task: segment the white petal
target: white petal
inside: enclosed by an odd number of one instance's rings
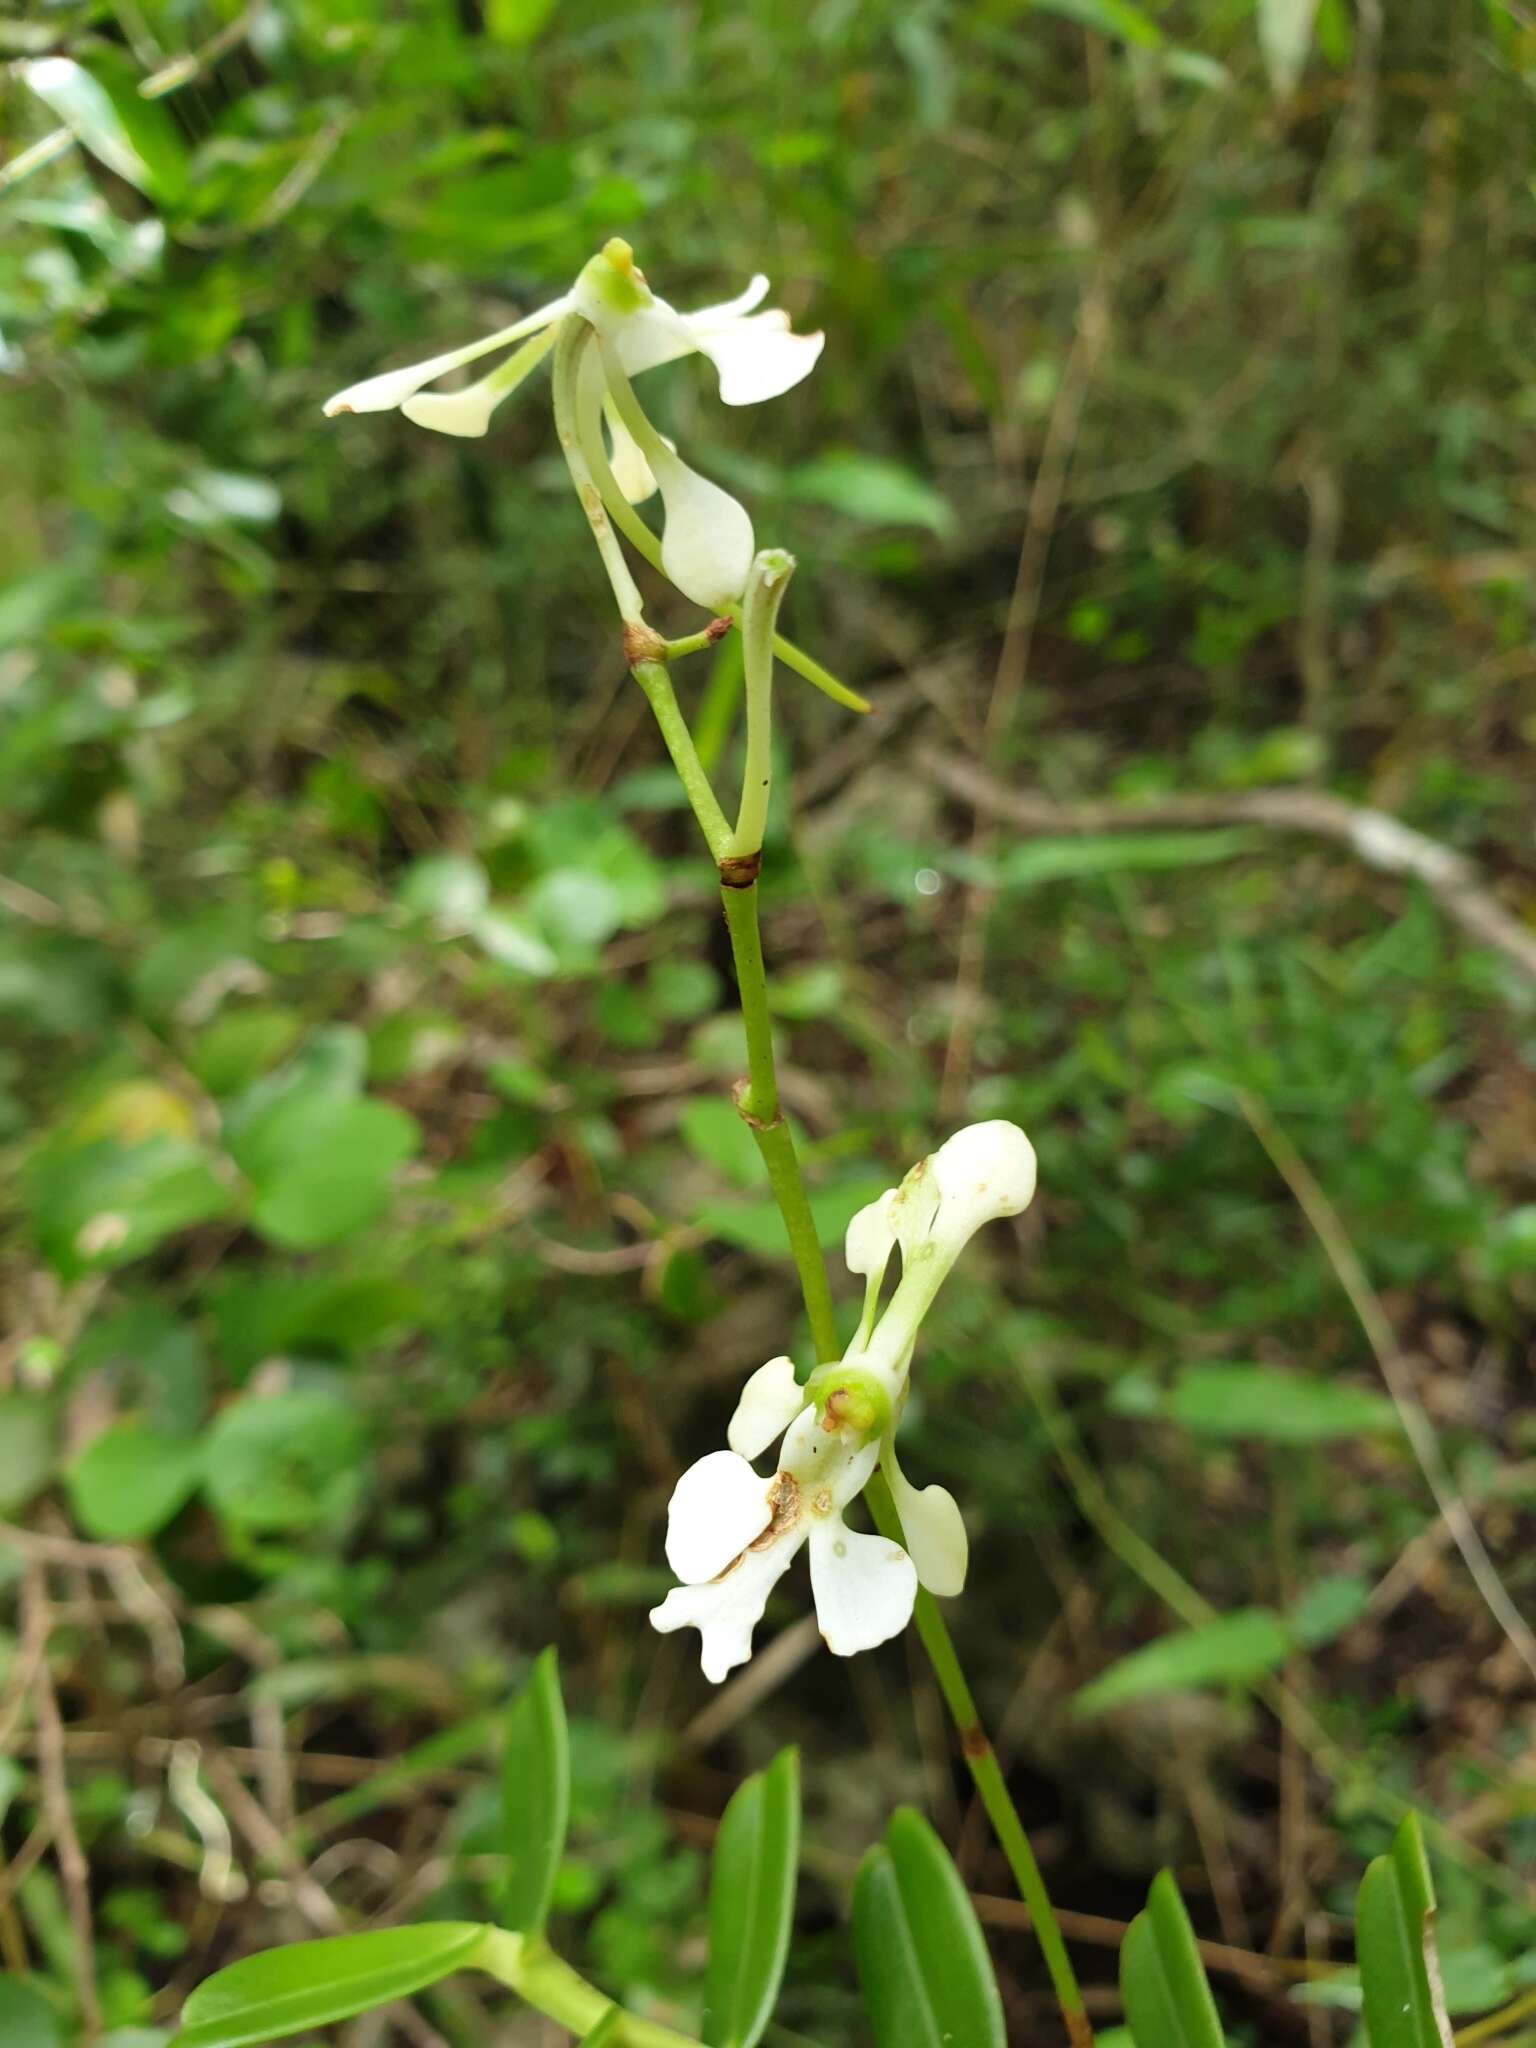
[[[963,1590],[968,1562],[968,1538],[958,1505],[947,1489],[935,1484],[920,1491],[909,1484],[898,1465],[893,1444],[888,1440],[884,1448],[882,1464],[901,1520],[904,1536],[920,1582],[930,1592],[942,1597],[954,1597]]]
[[[621,324],[603,330],[617,347],[623,368],[631,377],[697,351],[699,347],[690,320],[663,300],[655,298],[649,306],[628,316]]]
[[[505,393],[489,389],[483,380],[460,391],[448,394],[424,393],[407,398],[400,407],[402,414],[417,425],[457,437],[476,438],[486,435],[494,408]]]
[[[940,1212],[933,1228],[951,1242],[963,1242],[986,1221],[1019,1213],[1028,1205],[1035,1191],[1037,1170],[1034,1149],[1021,1129],[1008,1121],[995,1120],[966,1127],[948,1140],[933,1157],[930,1165],[940,1198]]]
[[[507,327],[462,348],[381,374],[348,387],[327,400],[322,410],[327,415],[395,410],[426,384],[451,371],[548,326],[567,309],[567,298],[561,298]]]
[[[891,1214],[897,1191],[893,1188],[859,1211],[849,1223],[845,1237],[845,1259],[850,1273],[873,1280],[882,1275],[897,1240]]]
[[[731,1571],[707,1584],[676,1587],[649,1616],[652,1626],[663,1634],[691,1626],[701,1630],[701,1665],[706,1678],[718,1685],[732,1668],[746,1662],[751,1655],[753,1630],[762,1617],[771,1589],[789,1566],[804,1539],[803,1523],[761,1550],[746,1550]]]
[[[709,356],[719,373],[721,399],[730,406],[750,405],[783,394],[809,375],[823,350],[824,336],[819,332],[800,336],[790,330],[788,314],[775,310],[709,327],[695,319],[688,323],[700,351]]]
[[[726,1435],[732,1451],[749,1460],[758,1457],[788,1426],[806,1404],[804,1391],[796,1382],[793,1362],[783,1355],[758,1368],[746,1382]]]
[[[638,443],[612,407],[605,409],[610,442],[609,461],[615,480],[627,501],[632,504],[642,503],[657,491],[657,480]]]
[[[740,600],[756,549],[750,516],[731,495],[694,471],[672,452],[653,449],[648,455],[666,507],[661,555],[663,571],[681,592],[706,609],[719,612]]]
[[[666,1553],[671,1568],[685,1585],[699,1584],[720,1575],[767,1527],[773,1515],[767,1493],[770,1483],[754,1472],[746,1459],[729,1450],[710,1453],[682,1473],[669,1502]]]
[[[744,290],[733,299],[708,307],[696,309],[691,313],[681,316],[690,323],[697,322],[711,325],[719,322],[738,318],[755,310],[766,296],[770,288],[770,282],[766,274],[758,273],[753,276]]]
[[[900,1632],[910,1618],[918,1583],[914,1565],[904,1550],[884,1537],[849,1530],[836,1515],[811,1528],[810,1549],[812,1587],[820,1630],[831,1651],[844,1657],[872,1648]]]

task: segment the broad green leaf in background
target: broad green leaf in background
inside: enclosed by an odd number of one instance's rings
[[[696,1219],[721,1240],[762,1257],[788,1256],[781,1215],[772,1199],[752,1202],[707,1204]],[[821,1248],[829,1251],[840,1245],[848,1223],[857,1211],[879,1197],[889,1183],[888,1175],[861,1175],[810,1191],[809,1203]]]
[[[369,1931],[295,1944],[242,1959],[203,1982],[187,2000],[173,2048],[249,2048],[283,2036],[334,2023],[414,1993],[467,1964],[486,1931],[478,1925],[452,1922]]]
[[[1281,1665],[1294,1647],[1293,1634],[1281,1616],[1269,1609],[1256,1607],[1233,1611],[1197,1628],[1175,1631],[1121,1658],[1075,1695],[1074,1710],[1083,1716],[1101,1713],[1129,1701],[1159,1693],[1213,1685],[1250,1683]]]
[[[708,2048],[754,2048],[771,2018],[787,1958],[795,1901],[800,1822],[797,1752],[785,1748],[766,1771],[752,1775],[740,1785],[727,1806],[715,1844],[710,1884],[710,1945],[702,2037]]]
[[[920,526],[941,537],[955,530],[955,510],[934,486],[900,463],[848,449],[832,449],[790,473],[786,486],[792,497],[826,506],[864,524]]]
[[[569,1737],[554,1647],[542,1651],[507,1715],[502,1771],[502,1825],[508,1872],[502,1899],[502,1915],[506,1926],[520,1933],[538,1934],[543,1928],[565,1842],[569,1813],[570,1781]]]
[[[690,1150],[732,1184],[744,1188],[762,1187],[766,1179],[766,1171],[752,1133],[732,1104],[718,1096],[690,1097],[680,1112],[680,1128]]]
[[[1436,1898],[1417,1816],[1409,1813],[1396,1832],[1390,1852],[1371,1861],[1361,1882],[1356,1911],[1357,1949],[1371,2048],[1450,2048],[1451,2033],[1440,1985],[1431,1928]]]
[[[309,1249],[339,1241],[366,1227],[385,1207],[394,1173],[417,1149],[420,1135],[414,1120],[391,1103],[305,1092],[283,1098],[246,1124],[233,1148],[236,1161],[255,1187],[252,1220],[268,1240],[286,1249]]]
[[[554,12],[556,0],[486,0],[484,19],[487,34],[497,42],[510,47],[521,48],[535,40]]]
[[[219,1413],[205,1439],[205,1484],[210,1502],[226,1521],[243,1532],[291,1535],[340,1524],[353,1507],[362,1485],[363,1423],[355,1407],[339,1395],[310,1386],[239,1400]]]
[[[879,2048],[1005,2048],[1006,2037],[1000,1997],[976,1914],[946,1849],[925,1818],[905,1806],[892,1815],[883,1844],[871,1848],[860,1866],[853,1893],[853,1943],[866,2012]]]
[[[159,1133],[130,1143],[106,1136],[85,1144],[52,1141],[35,1155],[27,1171],[34,1231],[51,1264],[66,1275],[122,1266],[140,1257],[171,1235],[228,1211],[234,1197],[199,1145],[174,1135]]]
[[[42,1394],[20,1391],[0,1396],[0,1513],[9,1513],[23,1505],[47,1483],[54,1463],[55,1427],[52,1405]]]
[[[63,2024],[59,2013],[51,2002],[33,1983],[7,1975],[0,1978],[0,2043],[5,2048],[58,2048],[63,2039]]]
[[[1171,1874],[1162,1870],[1153,1881],[1145,1910],[1134,1918],[1121,1946],[1120,1977],[1126,2016],[1137,2048],[1224,2048],[1223,2031],[1188,1915]]]
[[[1180,1372],[1162,1407],[1167,1418],[1196,1433],[1225,1437],[1249,1437],[1290,1444],[1308,1444],[1372,1433],[1394,1432],[1400,1427],[1395,1407],[1378,1391],[1319,1376],[1245,1364],[1192,1366]]]
[[[73,1515],[89,1536],[108,1541],[131,1541],[154,1535],[172,1519],[196,1488],[202,1472],[201,1444],[192,1437],[176,1436],[138,1422],[122,1422],[101,1431],[74,1459],[64,1475]]]
[[[1259,43],[1273,92],[1278,100],[1288,99],[1298,84],[1308,56],[1319,0],[1258,0],[1257,19]]]

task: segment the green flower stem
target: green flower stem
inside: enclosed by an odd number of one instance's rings
[[[621,616],[627,627],[643,624],[643,603],[615,534],[583,446],[581,408],[578,402],[579,377],[583,356],[596,339],[594,329],[578,315],[569,312],[559,321],[552,380],[553,404],[557,436],[578,497],[602,559]]]
[[[933,1595],[919,1588],[913,1613],[916,1628],[958,1733],[966,1764],[1030,1918],[1073,2048],[1091,2048],[1093,2034],[1080,1989],[1037,1862],[976,1707],[944,1618]],[[902,1524],[884,1474],[878,1471],[865,1487],[865,1496],[879,1531],[894,1542],[904,1542]]]
[[[604,452],[596,418],[582,423],[580,448],[611,521],[654,569],[661,570],[661,542],[620,491]],[[864,715],[872,710],[871,702],[844,684],[812,656],[775,631],[771,642],[775,657],[839,705]],[[742,622],[742,605],[734,604],[726,607],[724,615],[739,626]]]
[[[782,1117],[777,1086],[766,974],[759,927],[757,878],[761,864],[761,843],[737,853],[661,661],[640,659],[631,665],[651,704],[721,875],[723,907],[734,959],[748,1058],[748,1080],[737,1089],[736,1104],[757,1142],[790,1243],[818,1364],[837,1360],[841,1351],[825,1264],[789,1127]],[[919,1590],[915,1610],[917,1630],[959,1734],[967,1766],[1029,1912],[1073,2048],[1092,2048],[1093,2036],[1078,1983],[1028,1838],[982,1725],[943,1617],[929,1594]],[[613,521],[658,568],[661,553],[654,537],[621,496],[607,462],[595,421],[587,422],[583,446],[568,380],[565,402],[572,437],[561,436],[579,493],[584,477]],[[765,621],[771,651],[836,698],[860,710],[870,707],[772,632],[772,616]],[[884,1477],[877,1473],[866,1490],[878,1525],[893,1540],[902,1540],[900,1521]],[[605,365],[620,416],[638,408],[622,372]],[[680,2038],[662,2031],[644,2036],[626,2031],[637,2048],[659,2048]],[[569,379],[580,360],[574,343],[564,361]],[[589,1998],[601,1998],[570,1971],[569,1980]],[[612,540],[612,527],[605,518],[593,533]],[[563,334],[556,355],[557,393],[562,365]],[[728,612],[741,625],[742,606]],[[626,2030],[644,2024],[625,2018]]]
[[[586,2036],[616,2003],[583,1978],[541,1940],[491,1928],[471,1957],[472,1964],[514,1991],[529,2004],[578,2036]],[[698,2048],[695,2038],[624,2011],[616,2038],[623,2048]]]
[[[755,878],[742,887],[722,881],[722,901],[735,967],[748,1056],[748,1080],[736,1094],[737,1109],[753,1133],[786,1229],[810,1325],[817,1363],[835,1360],[841,1352],[825,1266],[789,1127],[782,1117],[777,1089],[766,975],[758,918],[758,892]]]
[[[743,598],[741,635],[745,682],[746,743],[738,817],[728,850],[738,858],[761,852],[765,833],[771,781],[773,635],[776,618],[795,565],[793,558],[781,549],[767,549],[756,554]]]
[[[666,643],[666,660],[670,662],[715,647],[723,633],[713,625],[701,631]]]

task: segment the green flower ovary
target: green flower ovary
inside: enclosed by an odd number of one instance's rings
[[[842,1432],[852,1441],[861,1445],[884,1433],[891,1420],[891,1399],[886,1387],[879,1377],[839,1361],[819,1366],[806,1383],[806,1397],[815,1407],[821,1426],[829,1432]]]

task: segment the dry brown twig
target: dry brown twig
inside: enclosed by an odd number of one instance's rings
[[[1497,950],[1529,977],[1536,980],[1536,931],[1502,905],[1469,858],[1374,808],[1308,789],[1288,787],[1171,797],[1132,803],[1109,800],[1058,801],[1035,792],[1007,788],[967,761],[930,751],[919,755],[919,766],[935,783],[994,819],[1032,833],[1109,833],[1168,828],[1201,828],[1243,825],[1316,836],[1339,843],[1372,869],[1419,880],[1448,916],[1477,943]]]

